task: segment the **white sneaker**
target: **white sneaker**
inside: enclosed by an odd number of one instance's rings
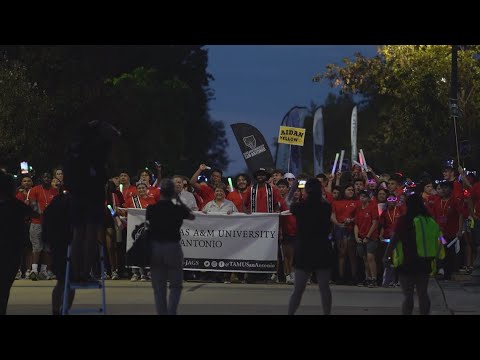
[[[276,274],[272,274],[271,278],[269,279],[272,281],[277,281],[277,275]]]
[[[142,282],[146,282],[147,280],[147,279],[146,275],[141,275],[140,280]]]
[[[39,280],[50,280],[50,278],[47,272],[48,271],[40,271],[39,274]]]
[[[130,280],[130,281],[134,282],[139,280],[139,275],[137,274],[133,274]]]
[[[30,277],[31,271],[29,268],[25,273],[25,278],[26,280],[30,280]]]
[[[18,270],[18,271],[15,278],[17,280],[21,279],[22,275],[22,274],[21,270]]]
[[[118,271],[113,271],[112,274],[111,279],[114,280],[119,280],[119,276],[117,272]]]
[[[294,284],[294,280],[292,275],[290,274],[286,276],[286,283],[289,284]]]
[[[47,273],[48,277],[47,280],[54,280],[56,279],[56,275],[50,270],[48,270]]]

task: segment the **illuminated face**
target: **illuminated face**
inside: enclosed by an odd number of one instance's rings
[[[174,182],[175,190],[178,194],[179,193],[184,189],[184,186],[183,179],[179,177],[175,177],[173,180]]]
[[[126,173],[121,173],[119,176],[119,180],[120,184],[125,185],[130,183],[130,178],[128,174]]]
[[[427,184],[424,188],[424,192],[429,195],[432,193],[433,189],[433,185],[431,184]]]
[[[369,198],[367,195],[363,194],[362,193],[359,197],[359,201],[360,200],[362,204],[364,204],[368,203],[370,199]]]
[[[27,177],[26,177],[22,179],[21,185],[23,189],[29,190],[33,186],[33,182],[31,178]]]
[[[369,179],[368,182],[368,189],[373,190],[375,190],[377,187],[377,182],[373,179]]]
[[[118,187],[120,183],[119,177],[117,175],[116,177],[114,177],[110,180],[116,185],[114,186]]]
[[[346,199],[351,199],[354,195],[354,190],[352,186],[350,186],[345,189],[344,195]]]
[[[281,173],[273,173],[273,180],[275,184],[283,177]]]
[[[354,185],[355,189],[355,190],[358,194],[358,192],[364,190],[364,185],[363,181],[356,181]]]
[[[282,184],[277,186],[282,197],[287,195],[288,191],[288,187],[286,185]]]
[[[144,184],[142,184],[137,186],[137,190],[138,196],[142,197],[146,196],[147,192],[147,186]]]
[[[377,193],[377,198],[378,202],[382,203],[386,201],[387,197],[387,193],[386,192],[382,190]]]
[[[145,172],[141,172],[140,177],[140,181],[145,182],[145,183],[150,184],[150,174],[148,172],[144,171]]]
[[[51,181],[51,186],[56,189],[57,189],[60,184],[60,180],[56,178],[53,178]]]
[[[391,192],[395,192],[396,188],[397,190],[398,185],[396,181],[394,180],[389,180],[388,185],[388,187],[387,185],[389,191]]]
[[[220,188],[216,188],[215,191],[215,199],[218,200],[223,201],[225,198],[225,194],[224,190]]]
[[[211,178],[212,183],[215,184],[221,183],[221,180],[222,176],[219,172],[215,171],[211,174],[210,180]]]
[[[58,179],[61,182],[63,182],[64,177],[63,170],[59,169],[57,169],[54,174],[54,177]]]
[[[454,172],[453,169],[447,168],[443,170],[443,176],[445,180],[453,180],[454,176]]]
[[[247,187],[247,179],[243,176],[239,176],[237,180],[237,185],[238,189],[242,191],[246,189]]]
[[[48,173],[44,173],[42,179],[45,185],[50,185],[51,183],[52,178],[50,174]]]
[[[334,189],[332,192],[332,195],[335,200],[338,200],[340,196],[340,191],[338,189]]]

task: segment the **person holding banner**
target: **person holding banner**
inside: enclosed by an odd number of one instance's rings
[[[294,315],[299,306],[308,281],[312,272],[316,273],[317,280],[321,295],[323,311],[325,315],[331,314],[332,298],[331,291],[329,285],[330,275],[334,262],[334,256],[330,241],[328,237],[330,230],[330,225],[331,205],[323,199],[322,186],[318,179],[309,179],[305,185],[305,201],[292,204],[290,209],[292,214],[296,217],[297,225],[297,235],[293,265],[295,269],[295,277],[294,290],[290,298],[288,310],[288,315]]]
[[[235,190],[230,192],[227,196],[228,200],[234,203],[238,211],[244,213],[250,213],[250,179],[248,175],[244,173],[237,175],[234,181],[234,186]]]
[[[168,179],[163,179],[160,184],[161,192],[160,200],[156,204],[148,206],[146,212],[146,224],[149,238],[152,243],[151,271],[157,315],[176,315],[183,285],[183,251],[180,242],[181,238],[180,231],[184,219],[194,220],[195,216],[184,204],[175,205],[172,200],[175,195],[175,186],[172,180]],[[169,298],[167,303],[167,281],[169,282],[170,292]]]

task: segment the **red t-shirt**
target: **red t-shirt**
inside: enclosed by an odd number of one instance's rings
[[[267,199],[267,195],[266,186],[262,187],[259,187],[257,192],[256,205],[256,211],[254,212],[261,213],[268,213]],[[272,186],[273,203],[274,207],[274,212],[275,210],[275,204],[277,204],[281,201],[281,197],[278,189],[277,188]]]
[[[463,191],[463,186],[458,180],[454,180],[453,183],[453,195],[456,199],[461,200],[463,200],[464,196]]]
[[[401,209],[397,207],[396,207],[392,210],[393,209],[388,209],[384,211],[380,217],[379,221],[380,225],[384,228],[383,238],[388,239],[390,239],[394,228],[396,223],[397,223],[398,218],[403,215],[403,213]]]
[[[284,235],[295,236],[297,235],[297,228],[296,217],[292,215],[283,215],[285,216],[280,216],[280,225],[282,229],[282,231]],[[289,209],[285,201],[286,200],[282,198],[280,201],[280,211],[284,211],[289,210]]]
[[[32,224],[41,224],[43,221],[43,213],[48,205],[52,202],[53,198],[58,194],[58,190],[53,188],[48,189],[44,189],[42,185],[39,185],[32,188],[29,195],[30,200],[38,203],[39,210],[42,214],[40,217],[32,218]]]
[[[214,191],[209,185],[205,184],[200,184],[200,188],[198,189],[197,190],[198,195],[202,198],[203,202],[203,204],[206,204],[211,201],[215,199],[215,195]]]
[[[31,191],[32,189],[28,190],[30,191],[24,192],[26,191],[20,192],[22,191],[18,191],[16,195],[16,198],[21,201],[28,205],[30,204],[30,197]]]
[[[334,202],[333,194],[332,193],[325,190],[324,194],[324,198],[331,204]]]
[[[480,182],[476,182],[478,183],[475,183],[470,191],[473,203],[476,216],[480,218]]]
[[[227,195],[226,199],[232,201],[235,205],[238,211],[243,213],[250,208],[250,195],[249,186],[244,192],[240,192],[236,189],[232,192],[231,192]]]
[[[153,198],[155,201],[155,203],[159,201],[161,193],[159,188],[152,186],[150,186],[147,190],[147,196]]]
[[[453,196],[452,196],[447,200],[442,200],[439,196],[435,201],[432,208],[433,216],[435,220],[438,224],[443,234],[447,238],[454,238],[459,229],[459,216],[462,212],[462,203]]]
[[[332,202],[332,211],[335,215],[338,223],[343,223],[347,218],[351,219],[355,219],[356,210],[359,205],[359,200],[350,199],[348,200],[340,200]],[[348,228],[353,229],[353,223],[350,223]]]
[[[138,197],[140,201],[141,205],[141,208],[145,209],[146,208],[150,205],[154,205],[156,202],[153,197],[149,197],[148,195],[145,197]],[[130,197],[126,202],[125,208],[136,208],[134,204],[133,197]]]
[[[378,211],[377,206],[373,206],[369,203],[366,208],[363,209],[361,205],[357,208],[355,218],[355,223],[358,227],[358,236],[362,239],[366,237],[371,227],[374,220],[379,220]],[[370,238],[374,239],[378,239],[378,226],[377,229],[371,234]]]
[[[137,191],[136,186],[132,185],[127,186],[129,187],[125,186],[124,185],[123,189],[122,193],[126,204],[127,200],[133,196],[133,195],[137,195]]]

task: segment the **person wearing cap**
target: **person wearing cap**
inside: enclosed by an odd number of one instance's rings
[[[432,216],[439,226],[447,243],[445,246],[446,256],[444,261],[439,263],[438,270],[439,277],[448,280],[450,279],[453,272],[457,270],[457,255],[455,252],[455,246],[446,247],[448,244],[456,238],[460,239],[462,235],[463,225],[463,215],[462,202],[452,194],[453,182],[447,181],[439,182],[438,191],[438,197],[433,204],[432,209]]]
[[[357,243],[357,254],[363,258],[365,267],[365,281],[363,285],[372,288],[377,286],[377,269],[375,255],[378,245],[378,219],[379,219],[377,206],[371,206],[370,201],[370,197],[367,191],[363,190],[359,194],[360,205],[357,209],[355,216],[354,236]]]
[[[281,199],[278,189],[274,187],[267,183],[267,181],[270,177],[270,175],[264,168],[260,168],[254,173],[254,177],[256,181],[256,184],[252,186],[251,191],[250,205],[251,209],[251,213],[257,212],[262,213],[273,213],[279,211],[279,203]]]
[[[290,185],[294,182],[296,178],[294,174],[287,172],[289,173],[285,173],[283,177],[286,181],[287,180]]]
[[[450,160],[445,162],[442,168],[442,173],[444,180],[452,183],[453,189],[453,195],[456,199],[463,200],[463,187],[456,177],[456,174],[454,168],[454,160]]]

